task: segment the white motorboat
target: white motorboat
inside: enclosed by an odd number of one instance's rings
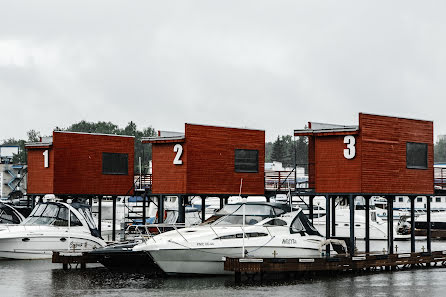
[[[335,215],[336,213],[335,224],[335,236],[337,237],[350,238],[350,212],[348,208],[336,208]],[[387,223],[377,216],[375,210],[370,210],[370,227],[369,232],[371,240],[387,240]],[[365,210],[355,210],[354,220],[354,224],[355,238],[359,240],[365,240]],[[318,229],[321,234],[325,236],[326,228],[326,219],[325,215],[318,217],[314,217],[313,222],[314,227]]]
[[[8,204],[1,202],[0,203],[0,224],[18,224],[20,223],[25,219],[23,215],[12,206]]]
[[[69,204],[61,202],[45,202],[37,205],[28,218],[18,225],[0,225],[0,258],[21,259],[36,259],[51,258],[53,251],[69,252],[80,252],[89,251],[107,245],[100,236],[95,224],[88,205],[76,203]]]
[[[134,247],[134,251],[148,251],[157,265],[167,274],[229,274],[230,272],[224,271],[224,257],[270,258],[277,257],[283,258],[298,257],[321,257],[321,247],[326,241],[311,224],[303,213],[301,209],[286,213],[284,209],[269,203],[247,203],[227,205],[218,213],[219,217],[213,223],[181,229],[177,229],[157,235]]]

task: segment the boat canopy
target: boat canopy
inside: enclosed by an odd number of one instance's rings
[[[1,202],[0,203],[0,224],[18,224],[21,222],[21,218],[20,217],[11,206],[5,204]]]
[[[65,227],[69,225],[72,227],[77,226],[83,226],[83,224],[75,212],[68,209],[65,204],[54,202],[45,202],[37,205],[28,217],[20,225],[49,225]],[[84,218],[92,235],[98,237],[100,237],[99,233],[96,227],[88,205],[77,203],[72,203],[71,206],[77,210],[78,214]],[[70,213],[70,218],[68,217]]]
[[[235,204],[229,204],[224,206],[216,215],[221,216],[212,225],[226,225],[243,224],[243,211],[245,214],[245,224],[249,225],[253,225],[269,217],[276,217],[286,212],[286,210],[280,207],[276,206],[272,204],[262,203],[250,203],[242,204],[239,203]],[[244,205],[245,209],[242,209]]]

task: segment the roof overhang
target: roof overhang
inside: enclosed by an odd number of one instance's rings
[[[359,134],[359,126],[350,126],[331,124],[319,123],[313,122],[309,122],[309,128],[304,129],[300,129],[294,130],[294,136],[327,136],[348,135],[352,135]]]
[[[185,137],[184,135],[182,136],[178,136],[154,137],[143,137],[142,139],[142,143],[180,143],[185,142]]]
[[[49,148],[51,147],[53,143],[51,142],[30,142],[25,144],[25,147],[29,149],[36,148]]]

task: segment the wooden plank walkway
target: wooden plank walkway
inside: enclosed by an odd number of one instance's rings
[[[224,270],[235,272],[235,276],[236,282],[240,282],[242,273],[249,274],[280,273],[296,272],[301,273],[311,272],[316,273],[324,273],[344,271],[365,271],[396,270],[410,268],[434,266],[446,267],[446,251],[435,251],[431,253],[426,252],[391,254],[369,254],[371,255],[360,254],[352,257],[339,255],[328,258],[266,258],[262,259],[246,258],[226,258],[224,266]]]

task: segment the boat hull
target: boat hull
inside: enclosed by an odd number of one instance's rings
[[[70,237],[71,238],[60,236],[46,236],[43,235],[39,236],[25,236],[9,238],[0,238],[0,258],[17,259],[29,260],[36,259],[48,259],[52,257],[53,251],[68,252],[86,252],[103,246],[102,242],[93,238],[89,238],[80,236]]]
[[[218,275],[232,274],[234,272],[224,271],[224,265],[225,257],[242,257],[242,247],[229,247],[227,248],[189,249],[166,249],[150,251],[150,254],[158,266],[168,275],[183,274],[195,274]],[[278,257],[282,258],[311,257],[321,257],[318,249],[291,247],[263,247],[259,246],[257,247],[247,247],[248,257],[253,258],[267,258]]]

